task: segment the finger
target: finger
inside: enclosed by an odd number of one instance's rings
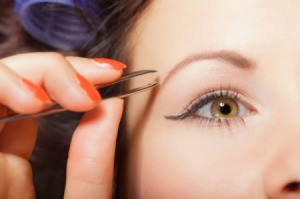
[[[0,106],[0,118],[3,118],[7,116],[7,108],[5,106],[1,105]],[[5,123],[0,123],[0,134],[1,136],[2,131],[5,126]]]
[[[111,59],[99,58],[94,58],[94,59],[70,56],[63,58],[63,56],[57,53],[30,53],[20,54],[5,58],[1,60],[4,64],[8,65],[11,69],[20,75],[32,80],[33,82],[40,83],[42,82],[43,76],[47,70],[55,69],[57,67],[63,67],[53,63],[57,59],[65,59],[74,67],[76,71],[87,79],[94,84],[108,83],[117,79],[121,76],[124,68],[126,68],[126,65],[120,62]]]
[[[84,111],[89,110],[95,106],[95,102],[83,97],[84,96],[78,85],[78,78],[76,78],[76,73],[82,74],[83,77],[93,84],[100,84],[115,80],[120,77],[122,73],[122,69],[125,65],[116,61],[108,59],[94,59],[99,62],[96,62],[91,59],[75,57],[68,57],[66,58],[57,53],[29,53],[25,54],[20,54],[0,60],[4,63],[7,64],[10,68],[21,76],[23,76],[45,87],[46,90],[52,98],[64,107],[70,110],[77,111]],[[93,92],[87,92],[89,96],[96,96],[97,94],[89,85],[89,89],[84,89],[85,91],[89,91],[93,90]],[[115,70],[116,67],[120,70]]]
[[[29,67],[25,70],[29,70],[31,75],[29,78],[38,79],[38,83],[43,86],[50,96],[55,101],[67,109],[75,111],[85,111],[93,108],[96,104],[101,98],[99,94],[92,84],[82,76],[78,74],[65,58],[61,55],[57,53],[51,53],[44,61],[44,66],[36,66],[40,62],[35,62],[36,60],[39,61],[40,57],[35,54],[30,54],[25,56],[24,63],[19,63],[19,65],[24,65],[30,63],[36,67]],[[15,61],[20,61],[18,56],[24,57],[20,55],[15,55]],[[16,73],[20,74],[20,71],[16,70]],[[34,65],[31,61],[34,60]]]
[[[32,173],[30,165],[28,161],[13,155],[4,154],[0,153],[0,171],[2,171],[0,177],[0,198],[13,199],[31,199],[35,198],[34,188],[32,178]]]
[[[38,127],[38,123],[37,119],[33,118],[26,118],[26,119],[14,121],[6,124],[3,130],[0,135],[0,151],[4,153],[11,154],[27,159],[29,158],[34,148],[35,143],[37,135]]]
[[[4,105],[8,107],[16,112],[21,113],[33,113],[41,110],[51,103],[50,99],[46,92],[40,87],[25,79],[20,77],[9,69],[4,65],[0,63],[0,88],[1,92],[0,99],[0,104]]]
[[[111,82],[121,77],[123,70],[126,66],[126,65],[120,62],[114,60],[101,58],[90,59],[79,57],[73,57],[69,56],[71,57],[66,57],[66,58],[76,70],[77,72],[81,74],[94,84],[101,84]]]
[[[67,168],[67,177],[65,193],[65,199],[86,198],[92,199],[95,198],[111,198],[113,175],[114,159],[116,139],[117,135],[118,127],[122,113],[123,105],[123,100],[115,98],[113,99],[104,100],[97,108],[90,112],[86,113],[75,132],[72,139]]]

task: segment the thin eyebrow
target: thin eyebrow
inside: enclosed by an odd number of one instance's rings
[[[237,67],[241,69],[250,70],[254,69],[256,66],[255,60],[250,59],[246,57],[235,51],[223,50],[219,51],[211,52],[206,52],[194,55],[192,55],[184,59],[174,66],[170,71],[162,82],[162,86],[163,86],[178,72],[190,64],[194,62],[206,60],[215,60],[232,63],[232,65]]]

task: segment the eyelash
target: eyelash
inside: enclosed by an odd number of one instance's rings
[[[179,115],[175,116],[167,116],[164,118],[172,120],[179,121],[190,119],[194,120],[195,119],[200,122],[201,125],[204,122],[210,125],[214,125],[215,124],[219,127],[225,125],[229,127],[231,126],[232,122],[241,122],[244,126],[245,122],[244,117],[240,116],[234,117],[236,118],[226,119],[220,119],[203,117],[195,114],[197,110],[203,107],[209,103],[215,100],[222,98],[227,98],[235,100],[240,102],[243,100],[241,100],[239,92],[233,89],[229,89],[227,90],[223,88],[219,88],[221,89],[210,89],[205,95],[201,95],[196,98],[196,100],[192,100],[188,105],[183,108],[184,112]]]

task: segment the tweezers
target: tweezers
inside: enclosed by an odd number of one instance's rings
[[[69,110],[67,110],[56,103],[54,103],[50,108],[34,114],[18,114],[12,115],[2,118],[0,118],[0,123],[4,123],[13,121],[30,117],[39,117],[57,113],[67,111]],[[114,95],[104,97],[101,99],[113,98],[111,97],[124,98],[130,96],[134,94],[148,90],[153,88],[158,85],[158,82],[154,81],[154,82],[147,84],[147,85],[135,88],[125,91],[123,91]],[[127,74],[123,76],[119,79],[113,82],[107,84],[95,85],[96,89],[99,91],[99,89],[107,87],[126,81],[135,77],[141,76],[146,74],[158,72],[154,70],[140,70],[142,71],[138,71]]]

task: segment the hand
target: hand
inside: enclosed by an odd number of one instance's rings
[[[23,114],[37,113],[55,101],[68,110],[86,112],[72,139],[67,168],[65,199],[82,198],[110,198],[112,187],[114,156],[116,138],[124,102],[120,99],[111,99],[98,103],[101,99],[97,92],[92,84],[108,83],[117,79],[122,75],[123,64],[106,59],[98,60],[99,64],[90,59],[75,57],[65,57],[56,53],[28,53],[8,57],[0,60],[0,118],[12,112]],[[29,118],[0,125],[0,198],[16,198],[28,199],[35,198],[31,169],[28,159],[33,150],[37,132],[37,118]]]

